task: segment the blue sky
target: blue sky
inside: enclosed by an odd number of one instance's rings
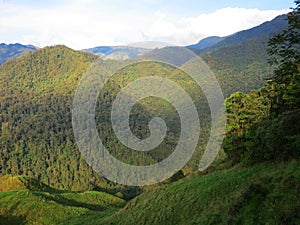
[[[180,45],[192,44],[205,37],[213,35],[225,36],[241,30],[250,28],[272,19],[278,15],[288,12],[289,8],[294,6],[293,0],[254,0],[250,1],[238,0],[176,0],[172,1],[152,0],[62,0],[43,1],[33,0],[0,0],[0,42],[9,43],[19,42],[25,44],[32,44],[42,47],[47,45],[64,44],[75,49],[79,49],[103,45],[113,45],[128,44],[141,41],[162,41]]]

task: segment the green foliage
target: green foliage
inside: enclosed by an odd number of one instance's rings
[[[263,88],[258,91],[253,91],[249,94],[244,94],[240,92],[233,94],[228,98],[227,98],[225,103],[226,107],[227,119],[227,132],[226,137],[223,143],[223,147],[229,158],[235,162],[239,162],[243,158],[250,146],[249,143],[251,136],[249,133],[250,128],[256,123],[261,120],[269,116],[270,104],[270,100],[266,97],[267,90]]]
[[[300,1],[295,1],[297,6],[294,11],[288,14],[288,19],[289,25],[288,29],[277,35],[269,41],[269,47],[270,61],[271,65],[276,66],[275,71],[275,75],[261,90],[248,94],[236,93],[226,100],[226,110],[228,114],[228,128],[223,147],[229,158],[236,162],[252,163],[269,160],[286,160],[300,158],[300,128],[299,120],[300,114],[300,88],[300,50],[300,15],[299,11]]]
[[[172,225],[177,224],[230,224],[247,224],[251,225],[268,224],[299,224],[300,194],[300,164],[298,160],[286,163],[264,163],[248,168],[232,168],[194,178],[180,180],[176,182],[155,187],[148,190],[125,205],[125,200],[103,193],[95,192],[73,193],[37,192],[39,191],[22,190],[11,192],[0,193],[0,223],[9,224],[57,224],[74,225],[137,224],[151,225],[160,224]]]
[[[263,120],[254,126],[249,132],[252,137],[251,146],[248,150],[247,160],[256,162],[264,160],[270,160],[274,159],[281,160],[287,160],[291,159],[300,158],[300,120],[299,122],[300,114],[300,110],[293,110],[280,114],[278,117],[270,118]]]

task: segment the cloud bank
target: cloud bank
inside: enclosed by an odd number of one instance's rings
[[[221,36],[226,36],[241,30],[248,29],[270,20],[277,16],[288,12],[290,10],[264,10],[240,8],[224,8],[210,13],[192,17],[175,17],[161,10],[139,12],[132,9],[116,10],[103,6],[91,7],[92,0],[78,0],[68,4],[64,4],[59,7],[44,8],[34,7],[28,7],[7,2],[0,3],[0,42],[31,44],[41,47],[58,44],[64,44],[75,49],[80,49],[102,45],[114,45],[129,44],[134,42],[147,41],[162,41],[178,45],[186,45],[195,43],[205,37],[214,35]]]

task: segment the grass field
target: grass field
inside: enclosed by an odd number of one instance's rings
[[[300,161],[293,161],[288,163],[265,163],[247,168],[236,167],[193,178],[186,178],[170,184],[166,184],[151,188],[127,203],[119,198],[105,193],[95,192],[74,193],[35,191],[27,189],[4,192],[0,193],[0,224],[6,225],[15,224],[56,224],[73,225],[120,224],[124,225],[149,224],[179,225],[200,224],[247,224],[251,225],[264,224],[276,225],[283,224],[300,224]]]
[[[235,168],[218,172],[200,177],[179,181],[170,185],[162,186],[146,192],[136,198],[127,204],[127,206],[115,214],[107,218],[99,224],[161,224],[168,225],[180,224],[184,225],[193,224],[201,224],[205,225],[212,224],[247,224],[251,225],[266,224],[274,225],[279,224],[300,224],[300,162],[296,161],[284,164],[266,163],[249,168]]]
[[[36,224],[39,225],[62,224],[64,223],[71,224],[67,222],[74,219],[78,221],[85,217],[92,218],[96,214],[98,219],[114,212],[125,205],[125,201],[115,196],[106,193],[100,192],[67,193],[50,188],[37,182],[32,179],[26,179],[23,177],[18,177],[6,176],[0,180],[0,186],[2,190],[6,188],[11,190],[4,192],[0,192],[0,225]]]

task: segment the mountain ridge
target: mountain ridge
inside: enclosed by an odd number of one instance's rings
[[[264,37],[264,38],[268,39],[278,33],[287,28],[288,24],[287,19],[287,13],[282,15],[278,16],[271,20],[249,29],[240,31],[225,37],[217,38],[219,37],[209,37],[200,41],[197,44],[186,46],[191,49],[194,49],[196,53],[200,54],[208,51],[212,51],[219,48],[239,44],[250,40]],[[215,44],[204,45],[205,40],[210,40],[210,38],[215,38]]]
[[[145,48],[128,46],[124,45],[125,46],[99,46],[87,49],[81,50],[84,51],[90,52],[97,55],[100,55],[103,59],[122,60],[128,59],[132,58],[135,58],[139,56],[141,56],[151,51],[150,49]]]
[[[38,49],[38,48],[32,45],[23,45],[19,43],[11,44],[0,43],[0,65],[10,59],[14,59],[28,52],[33,51]]]

